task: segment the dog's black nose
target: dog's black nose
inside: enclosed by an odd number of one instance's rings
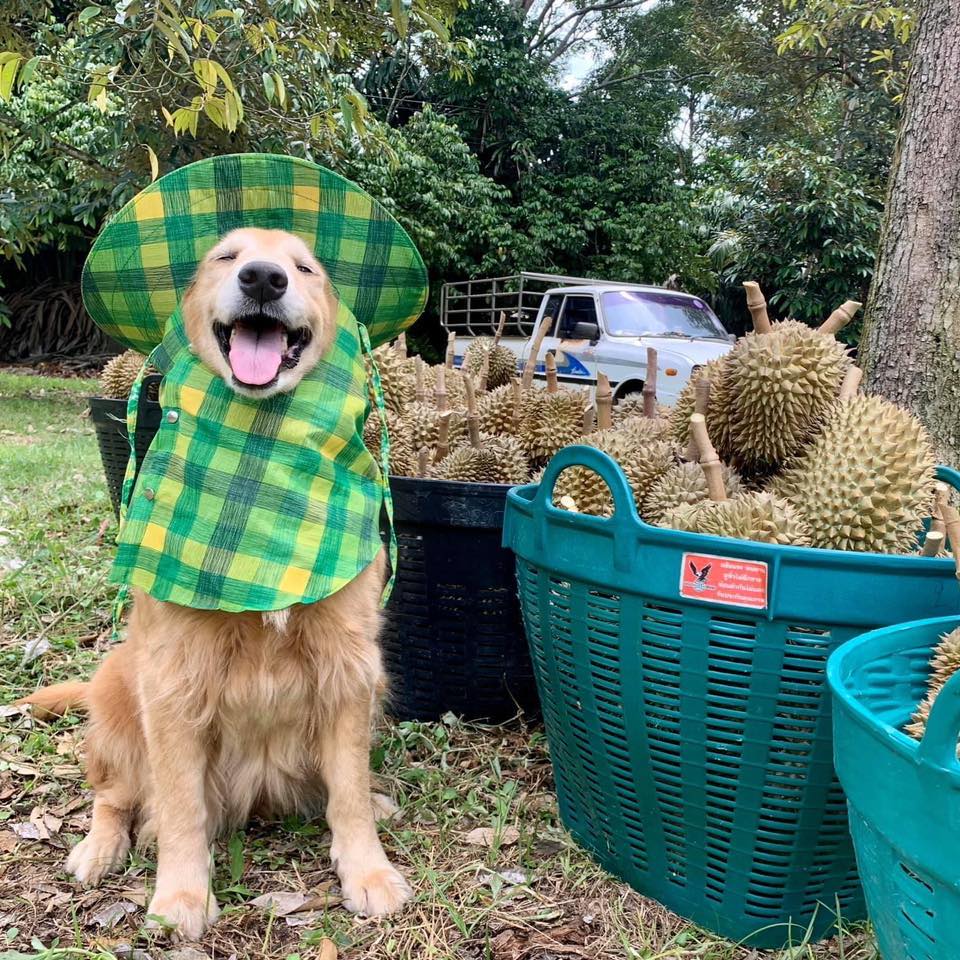
[[[284,270],[275,264],[263,261],[256,261],[245,264],[238,274],[239,285],[243,293],[260,304],[280,298],[284,293],[288,284],[288,279]]]

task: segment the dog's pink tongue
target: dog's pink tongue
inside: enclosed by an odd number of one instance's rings
[[[236,325],[230,345],[229,362],[232,370],[237,379],[245,384],[258,385],[267,384],[277,376],[282,360],[284,345],[283,334],[279,328],[269,332],[258,333],[247,327]]]

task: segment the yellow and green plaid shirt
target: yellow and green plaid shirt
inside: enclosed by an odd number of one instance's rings
[[[165,375],[160,390],[163,419],[134,486],[130,469],[124,489],[125,510],[111,580],[142,589],[157,599],[195,608],[234,611],[267,611],[323,599],[340,589],[372,561],[382,546],[378,525],[385,494],[390,498],[384,475],[364,445],[361,435],[370,397],[363,357],[367,333],[345,305],[340,305],[334,342],[329,352],[291,392],[253,400],[237,394],[192,353],[178,312],[170,319],[162,342],[151,354],[150,362]],[[131,395],[130,417],[136,417],[137,395]]]

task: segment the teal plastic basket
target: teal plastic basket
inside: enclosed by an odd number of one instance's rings
[[[776,947],[829,933],[838,918],[861,920],[866,910],[847,824],[846,801],[833,769],[831,715],[825,668],[828,655],[842,643],[870,629],[927,614],[960,614],[960,598],[951,560],[805,549],[718,538],[653,527],[639,520],[627,481],[616,463],[597,449],[575,445],[560,452],[548,465],[541,483],[509,492],[503,540],[516,554],[519,594],[544,714],[562,818],[570,832],[601,864],[649,897],[721,935],[762,947]],[[558,473],[574,465],[595,470],[611,488],[616,511],[609,520],[555,509],[551,497]],[[960,488],[960,475],[942,468],[940,476]]]
[[[960,675],[953,677],[936,700],[923,740],[919,743],[901,730],[925,695],[931,651],[941,635],[960,626],[960,616],[916,621],[868,633],[844,645],[829,659],[828,678],[833,693],[836,768],[849,800],[851,829],[869,911],[883,960],[953,960],[960,957],[960,764],[956,758],[960,726]]]

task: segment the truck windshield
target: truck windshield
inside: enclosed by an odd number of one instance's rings
[[[727,339],[727,333],[706,303],[699,299],[665,292],[620,290],[602,293],[602,304],[608,335],[616,337],[662,336],[717,339]]]

